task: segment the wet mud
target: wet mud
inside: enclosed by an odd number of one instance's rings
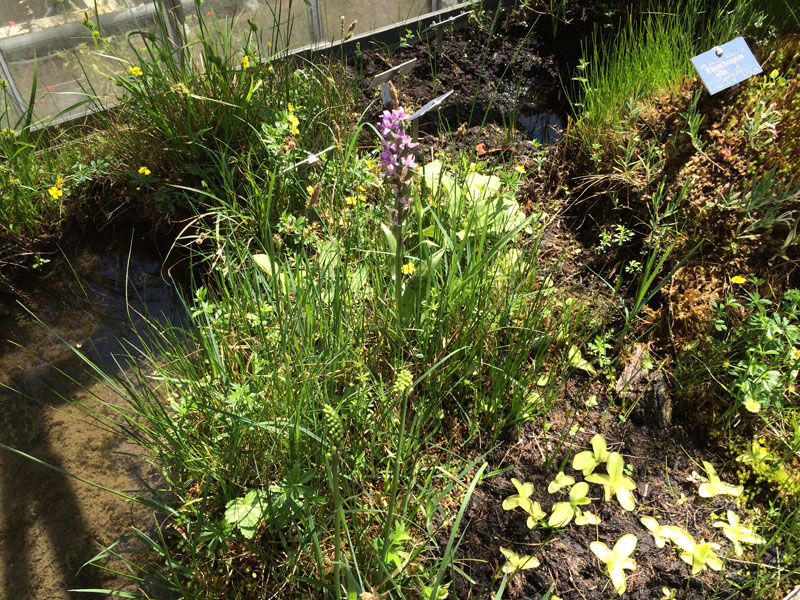
[[[138,455],[138,448],[102,426],[85,409],[109,414],[109,405],[122,405],[123,400],[93,373],[81,355],[107,372],[122,375],[127,353],[135,355],[140,339],[154,323],[175,322],[182,309],[173,285],[162,278],[160,256],[152,253],[129,253],[129,247],[153,247],[152,241],[128,233],[113,239],[92,239],[68,252],[69,260],[55,257],[35,283],[22,287],[25,299],[2,298],[0,314],[0,442],[52,466],[111,489],[127,492],[158,486],[158,472]],[[129,531],[130,526],[145,527],[155,521],[144,507],[77,480],[4,448],[0,451],[0,596],[11,600],[75,598],[66,590],[80,588],[111,588],[134,591],[124,580],[90,566],[81,568],[86,561]]]

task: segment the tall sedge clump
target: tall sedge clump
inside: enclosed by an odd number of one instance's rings
[[[383,177],[392,195],[388,207],[395,243],[395,294],[398,324],[400,323],[400,310],[402,295],[402,280],[404,227],[409,213],[413,188],[413,169],[417,166],[412,150],[419,145],[414,143],[406,132],[404,122],[409,117],[402,107],[395,110],[385,110],[378,124],[381,138],[381,148],[380,159]]]
[[[326,454],[330,464],[330,474],[329,483],[334,501],[335,518],[334,529],[334,592],[337,599],[341,598],[341,589],[342,543],[341,532],[343,524],[343,506],[339,486],[338,464],[340,451],[342,447],[345,433],[344,427],[337,411],[330,404],[324,404],[323,409],[323,415],[328,437],[329,449]]]

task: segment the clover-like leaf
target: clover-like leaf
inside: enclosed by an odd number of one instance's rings
[[[703,461],[704,468],[708,476],[707,478],[698,476],[702,482],[699,488],[698,492],[701,497],[708,498],[720,495],[728,495],[736,497],[742,494],[743,490],[743,486],[734,486],[721,481],[721,480],[712,464],[707,461]]]
[[[763,537],[756,535],[753,529],[741,523],[737,515],[732,510],[727,511],[728,522],[718,521],[713,523],[713,527],[721,527],[725,536],[733,543],[736,556],[742,556],[743,552],[742,543],[755,544],[763,544],[767,542]]]
[[[630,557],[634,550],[638,541],[635,535],[627,534],[618,539],[612,551],[603,542],[591,542],[590,549],[605,566],[608,574],[618,594],[621,595],[627,590],[627,584],[624,569],[633,570],[637,567],[635,563]]]
[[[609,456],[605,438],[598,433],[593,436],[590,442],[592,446],[592,451],[583,451],[575,455],[572,465],[573,469],[582,471],[584,477],[592,473],[596,467],[607,460]]]
[[[502,506],[504,510],[512,510],[519,507],[529,513],[532,511],[533,507],[530,498],[534,490],[532,483],[523,483],[515,478],[512,478],[512,483],[517,490],[517,494],[507,497],[503,502]]]
[[[549,483],[548,488],[548,493],[552,494],[556,493],[562,489],[566,487],[572,486],[575,482],[574,477],[565,475],[563,471],[560,471],[556,476],[554,480]]]
[[[532,569],[537,567],[541,564],[539,560],[532,556],[526,555],[521,557],[513,551],[502,547],[500,547],[500,551],[506,558],[506,562],[502,567],[502,572],[509,574],[522,570]]]
[[[691,565],[692,569],[691,571],[692,575],[696,575],[705,569],[706,565],[714,570],[719,571],[723,568],[722,562],[713,550],[719,549],[719,544],[708,542],[702,542],[699,544],[695,544],[691,551],[686,551],[680,554],[681,559]]]
[[[606,501],[609,501],[613,493],[624,510],[631,511],[635,510],[635,501],[631,492],[636,489],[636,484],[631,478],[623,474],[624,464],[624,460],[620,453],[615,452],[611,452],[607,460],[607,475],[593,474],[586,476],[586,481],[603,485],[604,489],[604,497]]]

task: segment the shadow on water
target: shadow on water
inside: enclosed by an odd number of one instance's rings
[[[73,345],[107,372],[118,374],[128,352],[134,353],[153,324],[178,324],[185,313],[173,286],[161,278],[161,260],[151,253],[127,253],[132,237],[124,236],[117,240],[96,241],[70,252],[70,265],[63,261],[27,290],[26,310],[8,301],[0,304],[0,442],[74,474],[116,490],[142,489],[142,481],[156,481],[157,473],[142,460],[114,453],[134,449],[109,431],[105,431],[74,406],[74,402],[100,409],[102,402],[121,404],[121,400],[87,371],[86,363],[63,342]],[[0,585],[5,597],[13,600],[69,598],[67,588],[126,586],[122,581],[81,565],[98,552],[97,543],[110,544],[133,524],[137,508],[116,496],[84,484],[11,452],[0,451]],[[136,239],[133,246],[152,245],[152,241]],[[30,316],[35,314],[51,331]]]

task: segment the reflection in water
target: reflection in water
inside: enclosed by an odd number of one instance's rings
[[[518,116],[518,123],[527,133],[529,138],[543,144],[552,144],[558,141],[562,134],[564,125],[560,116],[552,112],[532,112],[525,110]]]
[[[83,360],[64,343],[69,343],[107,371],[117,372],[126,354],[139,346],[138,332],[145,336],[151,322],[176,322],[183,312],[172,285],[161,279],[159,258],[140,254],[128,256],[126,244],[109,243],[75,251],[70,265],[63,263],[29,289],[25,309],[6,300],[0,307],[0,441],[50,464],[115,490],[130,490],[143,488],[136,478],[152,482],[158,477],[156,471],[136,458],[118,456],[116,452],[136,453],[136,448],[101,428],[73,405],[77,402],[101,411],[103,402],[121,404],[121,400],[89,373]],[[89,568],[79,571],[80,566],[99,551],[95,543],[110,544],[145,515],[140,507],[134,507],[120,498],[74,480],[0,448],[0,587],[7,598],[59,600],[69,598],[67,588],[125,586],[110,576]],[[33,315],[50,328],[49,332]]]

